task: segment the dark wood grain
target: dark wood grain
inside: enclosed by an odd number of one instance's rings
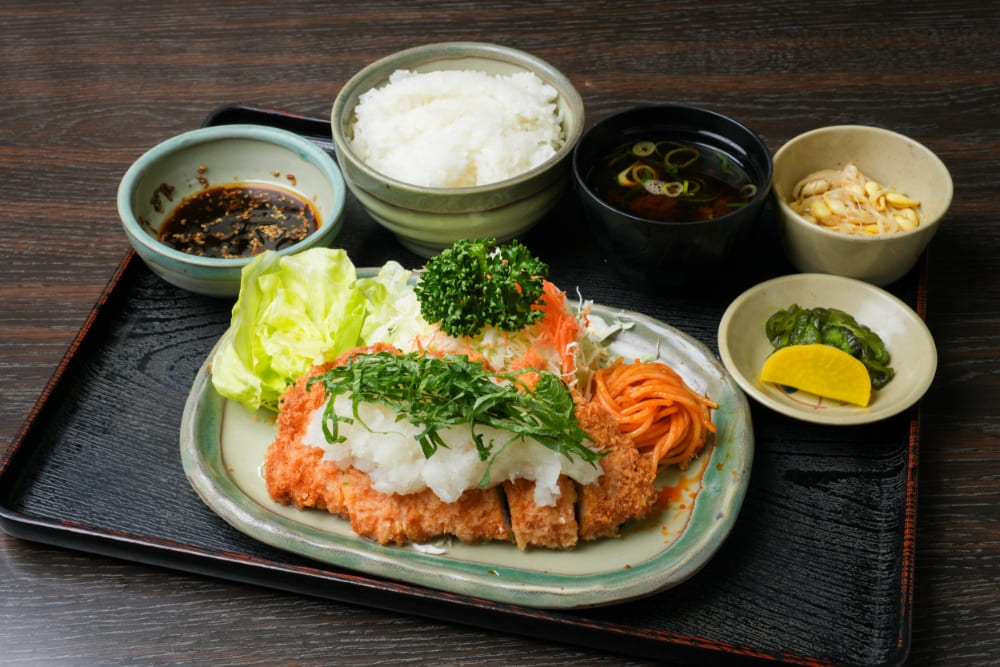
[[[927,321],[938,344],[939,372],[922,405],[912,664],[991,664],[1000,661],[1000,382],[997,370],[1000,330],[1000,245],[996,205],[1000,136],[1000,27],[997,2],[838,3],[792,2],[531,3],[413,2],[351,3],[33,2],[17,0],[0,4],[0,403],[0,442],[11,442],[127,249],[114,206],[116,185],[133,158],[162,139],[199,125],[213,108],[240,101],[324,118],[340,86],[363,65],[396,49],[431,41],[470,39],[503,43],[538,54],[569,75],[583,95],[589,121],[643,101],[677,101],[706,106],[736,117],[759,133],[773,150],[800,131],[837,122],[881,125],[912,136],[939,154],[955,176],[956,200],[928,255]],[[148,664],[190,659],[214,663],[352,663],[356,662],[622,664],[618,655],[325,601],[33,544],[0,534],[0,662],[47,664]]]

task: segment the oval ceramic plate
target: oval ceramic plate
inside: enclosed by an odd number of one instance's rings
[[[638,314],[614,311],[595,306],[592,315],[627,325],[610,339],[611,354],[631,358],[657,358],[671,365],[697,392],[705,392],[719,404],[712,417],[717,429],[717,441],[683,472],[668,469],[657,480],[662,500],[649,518],[627,525],[622,536],[583,543],[569,551],[521,550],[509,543],[466,544],[448,541],[402,547],[382,546],[353,534],[346,520],[319,510],[300,511],[271,501],[259,471],[275,431],[273,423],[220,396],[212,386],[208,362],[200,369],[185,405],[180,440],[183,465],[192,486],[209,507],[237,529],[264,543],[336,566],[419,585],[496,601],[546,608],[566,608],[603,605],[648,595],[678,584],[692,576],[712,557],[732,528],[745,495],[753,454],[753,436],[747,400],[725,369],[705,346],[667,325]]]
[[[749,289],[732,302],[721,319],[718,335],[720,355],[724,364],[742,388],[757,401],[783,414],[809,422],[840,425],[869,423],[893,416],[915,404],[928,389],[936,372],[937,354],[933,339],[923,320],[901,300],[885,291],[866,282],[828,274],[795,274],[769,280]],[[773,349],[765,334],[765,323],[776,311],[787,308],[793,304],[806,308],[827,307],[843,310],[878,334],[887,347],[895,377],[880,390],[874,391],[869,406],[863,407],[834,402],[807,393],[759,381],[761,366]]]

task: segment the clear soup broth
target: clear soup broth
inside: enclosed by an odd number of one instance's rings
[[[749,203],[757,193],[757,188],[750,180],[745,170],[730,157],[714,148],[695,142],[652,138],[633,140],[604,155],[588,176],[587,184],[603,201],[620,210],[637,217],[664,222],[688,222],[708,220],[727,214]]]

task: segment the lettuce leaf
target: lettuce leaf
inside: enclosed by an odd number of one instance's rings
[[[231,325],[212,358],[212,384],[221,396],[237,401],[251,411],[264,407],[275,411],[282,392],[314,364],[333,359],[338,355],[361,344],[360,336],[366,313],[366,298],[356,279],[356,269],[344,250],[338,249],[314,248],[294,255],[282,256],[270,251],[261,254],[242,270],[240,295],[232,310]]]

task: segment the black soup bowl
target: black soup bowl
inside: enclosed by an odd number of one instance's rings
[[[773,168],[771,155],[763,141],[751,130],[727,116],[702,108],[676,104],[660,104],[630,108],[599,121],[584,133],[574,150],[572,164],[574,183],[588,223],[600,251],[637,288],[650,291],[697,282],[718,282],[727,276],[741,250],[746,249],[771,188]]]

